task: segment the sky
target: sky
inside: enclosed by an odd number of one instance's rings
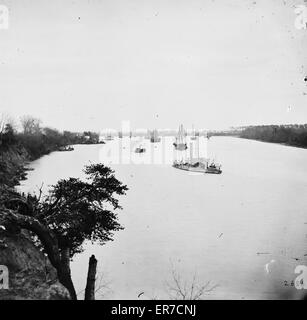
[[[130,121],[132,128],[177,128],[181,122],[187,127],[222,129],[231,126],[262,124],[307,123],[307,82],[303,81],[307,73],[307,29],[295,28],[295,7],[305,4],[303,0],[65,0],[0,0],[0,5],[5,5],[9,10],[9,27],[0,31],[0,113],[8,114],[16,119],[26,114],[40,118],[45,126],[76,131],[109,128],[120,128],[122,121]]]

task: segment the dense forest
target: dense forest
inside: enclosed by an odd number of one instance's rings
[[[274,125],[252,126],[246,127],[240,132],[239,137],[249,139],[253,139],[268,142],[281,143],[293,146],[302,147],[307,147],[307,124],[300,125]]]

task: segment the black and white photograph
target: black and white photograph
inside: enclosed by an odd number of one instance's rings
[[[196,303],[200,300],[307,300],[307,0],[0,0],[0,300],[84,300],[123,301],[110,307],[110,315],[140,318],[151,312],[160,315],[173,314],[198,317]],[[145,301],[159,304],[160,300],[170,303],[149,311]]]

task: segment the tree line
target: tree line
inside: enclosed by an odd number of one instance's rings
[[[73,144],[92,144],[99,143],[99,133],[89,131],[81,132],[83,133],[66,131],[61,132],[56,129],[41,126],[41,121],[35,117],[29,116],[25,116],[20,119],[20,124],[21,130],[17,130],[17,126],[14,120],[4,118],[0,119],[0,151],[4,152],[13,147],[16,146],[26,152],[29,160],[34,160],[44,155],[57,150],[62,147]]]
[[[241,138],[252,139],[268,142],[281,143],[293,146],[302,147],[307,147],[307,124],[297,124],[293,125],[272,125],[252,126],[246,127],[241,131],[239,135]]]
[[[307,124],[293,124],[291,125],[269,125],[247,126],[242,127],[232,128],[228,130],[220,131],[208,131],[208,137],[215,136],[233,136],[242,138],[249,139],[257,140],[266,142],[281,143],[293,146],[307,148]]]

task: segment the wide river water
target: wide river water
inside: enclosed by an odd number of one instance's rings
[[[85,164],[102,162],[115,169],[116,177],[129,187],[127,194],[119,199],[124,209],[118,212],[120,222],[125,229],[115,233],[114,240],[102,246],[86,244],[84,253],[75,256],[72,265],[72,275],[77,291],[82,299],[86,280],[88,260],[91,254],[95,254],[98,261],[98,286],[102,288],[97,293],[97,298],[112,299],[137,299],[141,292],[140,299],[156,299],[169,298],[171,294],[170,287],[174,285],[173,273],[182,287],[190,287],[193,282],[199,287],[210,281],[208,288],[216,287],[201,298],[206,299],[282,299],[299,298],[303,290],[297,290],[291,283],[298,275],[294,273],[296,266],[307,264],[307,150],[280,145],[229,137],[211,137],[206,151],[206,138],[200,138],[200,156],[215,156],[222,165],[223,174],[219,175],[193,174],[173,168],[171,164],[173,157],[183,157],[173,153],[173,139],[169,137],[156,144],[152,144],[147,140],[137,138],[108,141],[105,145],[77,145],[73,152],[54,152],[32,163],[28,178],[21,187],[22,191],[36,192],[42,184],[45,191],[60,179],[70,177],[84,177],[82,170]],[[135,154],[133,149],[141,143],[148,151],[144,154]]]

